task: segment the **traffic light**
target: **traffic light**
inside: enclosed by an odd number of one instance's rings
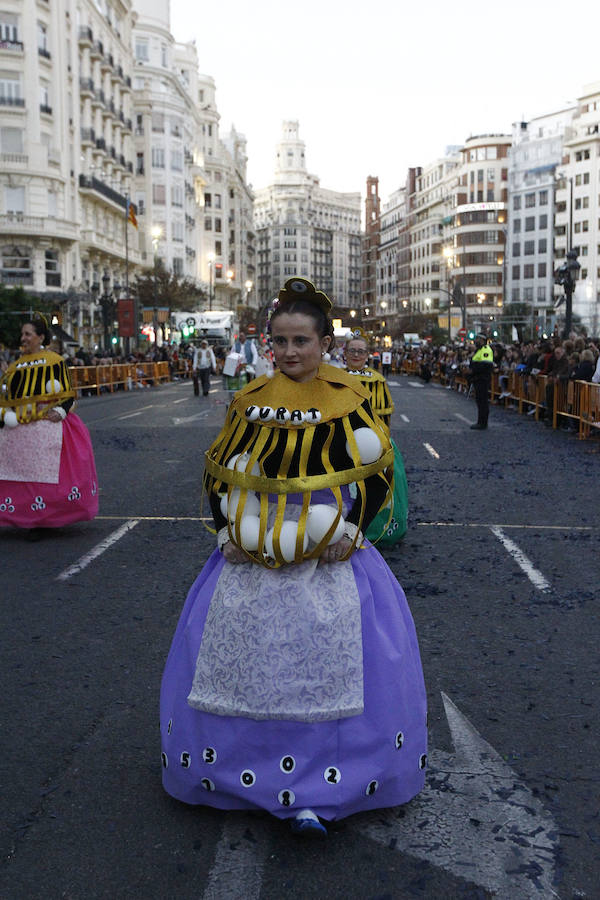
[[[475,338],[476,332],[473,330],[469,330],[467,336],[470,341],[473,341]]]
[[[111,343],[115,346],[118,342],[118,338],[117,337],[113,335],[111,339]]]

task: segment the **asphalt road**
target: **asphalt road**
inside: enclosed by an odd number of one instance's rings
[[[406,808],[335,823],[324,843],[299,843],[278,820],[185,807],[162,793],[157,699],[162,668],[186,592],[212,550],[215,538],[203,526],[200,493],[203,453],[222,423],[226,399],[216,378],[209,398],[194,398],[190,382],[80,400],[78,411],[92,434],[100,483],[100,515],[92,522],[54,531],[39,543],[28,543],[15,531],[0,534],[3,583],[0,638],[2,666],[2,814],[0,896],[6,900],[29,898],[206,898],[399,898],[597,898],[600,894],[600,780],[598,728],[600,538],[597,441],[581,442],[509,410],[493,408],[488,432],[469,432],[476,408],[465,397],[416,379],[392,377],[393,434],[404,455],[410,490],[410,526],[404,541],[383,553],[406,592],[417,625],[429,698],[431,766],[427,791]]]

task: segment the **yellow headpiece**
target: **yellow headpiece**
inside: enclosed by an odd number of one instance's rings
[[[349,343],[351,340],[359,338],[364,340],[368,343],[368,339],[367,335],[361,327],[357,326],[351,330],[346,339],[346,343]]]
[[[287,303],[297,300],[304,300],[321,308],[326,315],[329,315],[332,308],[332,303],[325,293],[316,289],[313,283],[306,279],[301,277],[294,276],[286,281],[283,288],[278,292],[278,299],[280,304]]]

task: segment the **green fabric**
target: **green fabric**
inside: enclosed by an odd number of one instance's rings
[[[394,483],[392,516],[389,520],[389,505],[378,512],[366,532],[367,539],[373,543],[385,545],[392,545],[398,542],[404,535],[407,529],[408,501],[408,485],[402,455],[392,439],[392,445],[394,452]]]

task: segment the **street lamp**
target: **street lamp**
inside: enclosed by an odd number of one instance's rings
[[[98,297],[97,302],[101,307],[102,313],[104,341],[104,351],[107,352],[109,348],[109,323],[111,328],[114,321],[115,295],[110,292],[110,276],[106,270],[101,279],[102,283],[103,293]],[[115,283],[113,290],[117,291],[118,287]]]
[[[250,295],[253,285],[253,284],[252,280],[248,279],[245,283],[246,295],[246,306],[249,306],[249,301]]]
[[[153,296],[153,323],[154,341],[155,349],[157,346],[158,328],[158,245],[163,233],[161,225],[154,225],[151,229],[151,234],[153,246],[154,258]]]
[[[574,250],[569,250],[566,255],[568,260],[557,269],[554,275],[554,282],[562,286],[564,291],[564,296],[560,298],[555,308],[561,305],[563,301],[566,301],[564,338],[568,338],[570,334],[572,325],[572,299],[580,268],[580,265],[577,259],[578,253]]]
[[[214,271],[215,255],[212,251],[207,254],[207,259],[209,271],[209,310],[212,310],[213,301],[214,293]]]

